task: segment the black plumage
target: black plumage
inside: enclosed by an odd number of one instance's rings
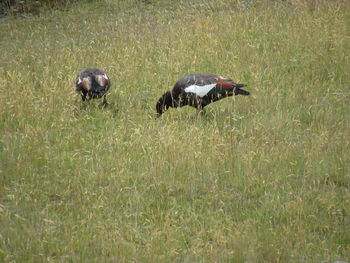
[[[104,71],[100,69],[96,68],[85,68],[77,77],[76,84],[76,88],[77,92],[81,95],[83,101],[85,101],[87,97],[89,99],[87,100],[96,99],[103,97],[103,104],[107,104],[106,97],[106,93],[109,89],[111,85],[110,79]]]
[[[182,107],[188,105],[196,108],[201,111],[206,106],[211,103],[226,97],[236,95],[249,95],[250,93],[240,88],[247,86],[244,84],[235,83],[232,79],[222,77],[222,76],[211,74],[192,74],[184,77],[177,82],[176,83],[171,91],[164,93],[157,102],[156,105],[157,117],[164,113],[169,107]]]

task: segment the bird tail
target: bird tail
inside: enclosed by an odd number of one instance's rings
[[[238,82],[235,86],[236,88],[240,88],[248,86],[245,84],[239,84]]]
[[[238,94],[248,96],[246,95],[250,95],[251,94],[247,91],[243,89],[240,88],[248,86],[245,84],[236,84],[235,89],[235,94],[238,95]]]

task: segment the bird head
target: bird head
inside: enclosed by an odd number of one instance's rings
[[[170,91],[164,93],[157,102],[156,105],[156,112],[157,110],[156,118],[160,117],[169,107],[173,107],[174,106],[173,99],[172,95]]]

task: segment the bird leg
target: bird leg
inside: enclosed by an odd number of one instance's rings
[[[204,107],[199,107],[201,106],[197,107],[197,116],[200,117],[201,117],[205,115],[205,112]]]
[[[103,96],[102,106],[104,107],[108,106],[108,101],[107,103],[106,95]]]

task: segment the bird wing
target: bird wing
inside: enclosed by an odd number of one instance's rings
[[[78,91],[83,89],[87,91],[89,91],[91,88],[91,81],[90,77],[83,77],[80,75],[78,75],[78,80],[77,78],[76,86]]]
[[[233,90],[236,86],[236,83],[231,79],[220,76],[214,75],[208,75],[206,79],[204,81],[210,84],[202,85],[197,85],[201,82],[197,82],[185,88],[184,91],[187,93],[193,93],[200,97],[203,97],[210,94],[223,94],[229,92],[233,92]]]
[[[218,76],[217,79],[217,85],[215,85],[219,88],[224,88],[231,89],[235,87],[236,85],[236,83],[231,79],[220,76]]]
[[[183,90],[187,93],[193,93],[200,97],[203,97],[209,93],[217,84],[215,83],[211,84],[200,86],[194,84],[187,87]]]
[[[109,80],[108,76],[107,76],[105,72],[103,75],[96,75],[95,80],[96,78],[97,83],[101,86],[106,86],[108,84]]]
[[[240,88],[246,86],[245,84],[239,84],[235,82],[231,79],[222,77],[223,76],[218,76],[216,77],[217,81],[215,88],[210,91],[207,95],[213,95],[228,96],[232,96],[237,88]]]

